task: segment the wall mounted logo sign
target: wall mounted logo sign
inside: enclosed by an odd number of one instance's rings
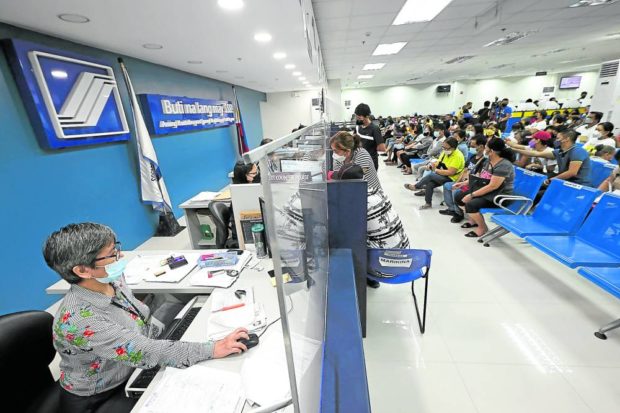
[[[53,49],[26,41],[11,39],[3,42],[23,100],[41,146],[47,149],[54,149],[127,140],[130,135],[117,84],[112,67],[105,63],[91,58]]]
[[[151,134],[158,135],[199,130],[232,125],[236,122],[233,103],[229,101],[151,94],[142,94],[138,95],[147,125]]]

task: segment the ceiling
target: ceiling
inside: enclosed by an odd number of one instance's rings
[[[216,0],[186,0],[182,2],[161,0],[110,0],[100,1],[66,0],[43,1],[39,0],[0,0],[0,21],[102,49],[139,58],[144,60],[265,92],[287,91],[304,89],[303,83],[291,74],[298,70],[315,87],[320,85],[318,54],[310,61],[304,29],[304,17],[301,2],[288,0],[245,0],[242,10],[228,11],[219,7]],[[79,14],[91,19],[86,23],[68,23],[56,17],[63,13]],[[260,44],[254,40],[254,34],[264,30],[272,35],[270,43]],[[160,44],[163,48],[156,50],[143,48],[146,43]],[[274,52],[285,52],[287,57],[281,60],[273,59]],[[286,63],[296,64],[294,71],[283,68]],[[311,19],[309,37],[313,38]],[[201,61],[193,64],[187,61]]]
[[[454,0],[431,22],[392,26],[393,21],[406,0],[312,0],[328,79],[341,79],[343,88],[383,86],[401,84],[448,82],[463,79],[479,79],[518,75],[534,75],[535,71],[562,72],[596,70],[597,64],[606,60],[620,58],[620,2],[609,5],[567,8],[577,0]],[[409,42],[398,54],[387,56],[371,56],[378,43]],[[530,35],[509,45],[490,47],[484,45],[514,31],[533,31]],[[383,69],[376,71],[361,71],[366,63],[387,63]],[[446,64],[450,59],[468,55],[474,57],[461,63]],[[363,74],[375,74],[371,80],[358,80],[357,76]],[[497,5],[499,12],[496,19],[494,11]],[[479,28],[474,27],[477,19]]]

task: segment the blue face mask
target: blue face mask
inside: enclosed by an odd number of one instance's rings
[[[474,148],[470,147],[468,150],[469,154],[474,155],[478,154],[477,153],[477,152],[476,148]]]
[[[121,259],[113,263],[106,265],[104,268],[108,276],[103,278],[95,278],[98,282],[103,283],[110,283],[119,279],[123,273],[128,263],[126,259]]]

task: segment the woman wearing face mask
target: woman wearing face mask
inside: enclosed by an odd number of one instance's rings
[[[522,151],[531,150],[548,154],[553,156],[553,142],[551,134],[545,131],[538,131],[532,135],[528,145],[521,145],[510,142],[505,143],[517,152]],[[537,172],[544,173],[551,177],[557,175],[557,160],[554,158],[538,156],[539,157],[528,157],[529,161],[524,167],[527,169]]]
[[[455,200],[458,205],[464,208],[469,217],[469,221],[461,226],[461,228],[473,228],[473,230],[465,234],[466,237],[479,237],[485,234],[488,230],[483,216],[479,211],[484,208],[495,207],[493,200],[498,194],[507,195],[512,194],[513,190],[515,173],[512,163],[514,156],[513,152],[505,145],[505,142],[498,138],[492,138],[487,142],[485,153],[488,157],[480,173],[480,177],[488,177],[489,181],[486,185],[479,188],[472,187],[472,178],[469,179],[467,184],[470,189],[467,193],[463,192],[458,195]],[[460,212],[460,216],[463,217],[463,212]]]
[[[343,131],[335,134],[330,140],[330,145],[333,152],[334,170],[333,179],[347,179],[346,173],[351,170],[350,167],[356,165],[361,168],[363,175],[359,177],[363,179],[368,183],[367,220],[367,248],[388,248],[405,249],[409,248],[409,240],[405,232],[399,217],[392,207],[391,203],[382,190],[371,158],[367,151],[361,146],[359,137]],[[379,283],[372,280],[367,280],[368,286],[375,288],[379,288]]]
[[[259,171],[257,165],[253,163],[249,164],[246,164],[242,161],[238,161],[235,165],[233,173],[233,184],[260,183],[260,178]]]
[[[587,142],[584,146],[585,150],[589,150],[599,145],[605,145],[609,146],[616,147],[616,141],[613,134],[614,125],[610,122],[603,122],[596,125],[596,126],[591,138]]]
[[[60,411],[66,413],[95,411],[104,404],[115,412],[129,412],[136,400],[126,398],[124,394],[124,384],[136,368],[147,369],[160,365],[185,368],[204,360],[225,357],[248,349],[237,340],[248,337],[247,330],[242,328],[236,330],[222,340],[203,343],[163,340],[156,339],[161,331],[150,315],[149,308],[134,297],[122,276],[126,263],[115,234],[109,227],[94,223],[69,224],[50,235],[43,246],[43,254],[47,264],[71,285],[55,317],[53,327],[53,344],[61,358],[59,383],[61,387]]]
[[[590,111],[585,119],[585,123],[577,128],[576,131],[580,137],[580,142],[586,142],[591,139],[596,129],[596,127],[601,121],[603,115],[602,112]],[[581,138],[582,136],[586,138]]]

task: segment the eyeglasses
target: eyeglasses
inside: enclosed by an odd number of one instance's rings
[[[120,259],[121,251],[121,242],[116,241],[115,244],[114,242],[115,247],[113,251],[113,254],[107,256],[95,258],[94,261],[95,262],[108,259],[113,258],[117,261]]]

